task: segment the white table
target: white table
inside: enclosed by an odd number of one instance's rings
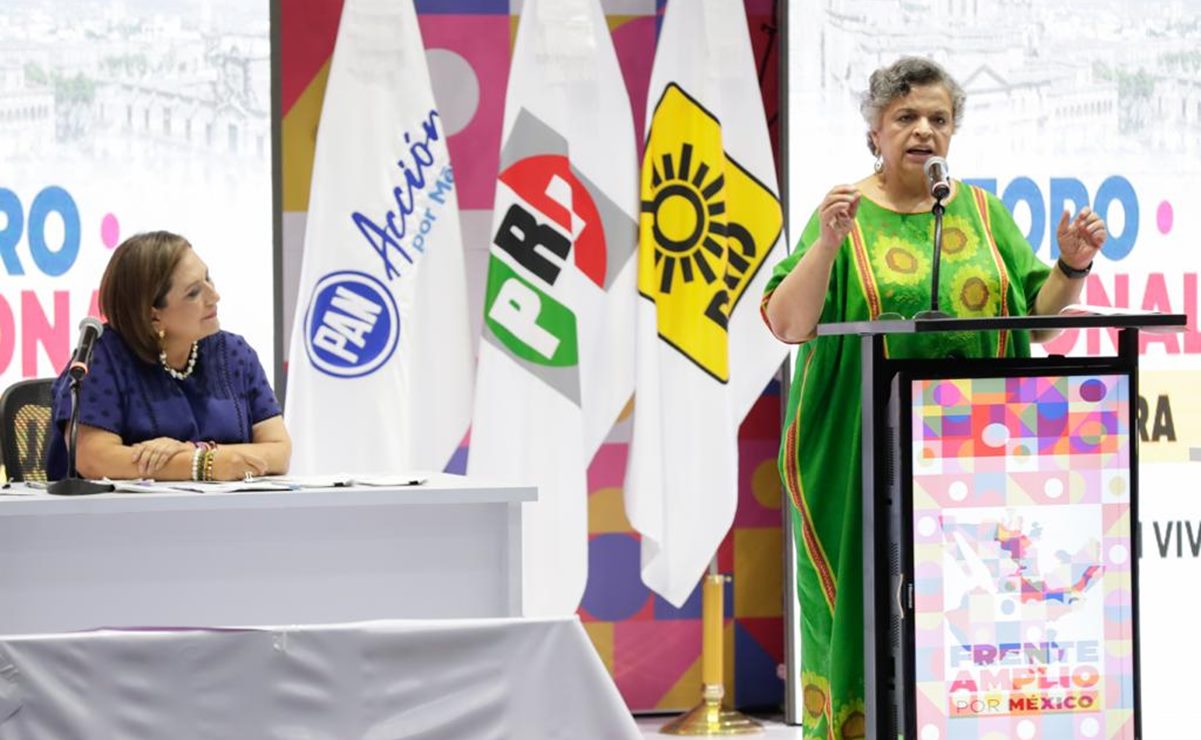
[[[284,627],[226,631],[110,632],[0,637],[0,740],[163,740],[347,740],[352,738],[368,740],[636,740],[642,736],[577,618],[393,621],[324,626]]]
[[[338,623],[377,619],[500,617],[521,614],[521,502],[536,499],[535,488],[486,484],[458,476],[435,475],[425,485],[399,488],[339,488],[278,492],[105,494],[83,497],[0,495],[0,634],[62,632],[108,627],[155,626],[161,627]]]

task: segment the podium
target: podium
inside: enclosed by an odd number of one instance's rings
[[[962,737],[1051,738],[1140,738],[1137,527],[1138,475],[1135,423],[1137,416],[1139,331],[1181,331],[1186,315],[1148,314],[886,320],[819,325],[818,336],[859,335],[862,367],[862,424],[865,716],[868,738],[951,739]],[[1031,331],[1083,328],[1116,330],[1116,355],[1099,357],[893,359],[887,355],[888,336],[945,331]]]

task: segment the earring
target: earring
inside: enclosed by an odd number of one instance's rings
[[[875,161],[873,166],[875,173],[879,174],[883,172],[884,166],[884,162],[882,154],[878,154]]]
[[[158,341],[161,350],[165,343],[165,330],[159,328],[156,333],[157,333]]]

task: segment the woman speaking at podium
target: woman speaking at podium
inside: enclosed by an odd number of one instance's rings
[[[228,480],[287,471],[292,447],[277,401],[254,350],[240,336],[221,330],[217,313],[218,295],[206,266],[184,238],[164,231],[134,235],[116,248],[100,282],[99,307],[109,323],[96,342],[86,379],[80,385],[76,466],[81,477],[96,479]],[[53,424],[47,462],[48,476],[54,481],[67,475],[67,458],[64,433],[72,409],[66,370],[53,386]]]
[[[946,156],[966,101],[963,90],[936,62],[910,57],[873,72],[860,108],[868,125],[867,144],[875,159],[874,172],[856,183],[831,188],[804,229],[795,251],[776,268],[763,297],[763,315],[774,334],[784,342],[800,343],[780,455],[780,472],[792,502],[802,620],[802,671],[805,737],[860,737],[864,722],[863,602],[862,593],[860,353],[858,337],[824,337],[813,341],[818,323],[874,320],[888,314],[909,318],[930,305],[935,193],[940,192],[945,209],[939,284],[943,311],[957,317],[1052,314],[1077,300],[1095,255],[1107,237],[1100,216],[1083,207],[1072,219],[1065,210],[1056,230],[1061,258],[1053,269],[1039,261],[1002,202],[989,192],[945,178],[926,165],[931,158]],[[889,357],[1028,357],[1031,339],[1025,332],[992,332],[898,334],[888,337]]]

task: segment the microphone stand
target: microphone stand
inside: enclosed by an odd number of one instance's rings
[[[932,211],[934,218],[934,235],[933,239],[931,305],[929,310],[918,312],[913,319],[945,319],[951,317],[939,309],[939,279],[943,230],[943,217],[945,209],[941,198],[936,196]]]
[[[67,477],[49,484],[47,489],[50,494],[67,496],[86,495],[111,492],[115,489],[112,484],[96,482],[79,478],[76,469],[76,454],[79,417],[79,395],[82,376],[78,377],[72,374],[69,387],[71,398],[72,409],[67,429]]]

